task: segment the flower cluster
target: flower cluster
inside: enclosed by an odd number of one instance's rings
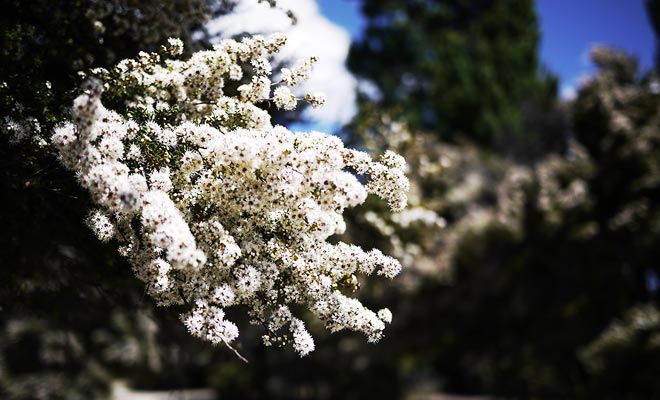
[[[238,328],[225,317],[225,307],[245,306],[253,322],[266,327],[265,345],[290,343],[302,357],[314,349],[314,340],[291,310],[309,310],[333,332],[346,329],[364,332],[370,341],[378,341],[392,314],[387,310],[373,312],[346,294],[355,287],[356,274],[378,274],[391,279],[401,271],[400,263],[376,250],[367,251],[345,243],[331,244],[326,239],[345,230],[343,211],[364,202],[369,192],[384,198],[394,211],[405,208],[408,182],[404,175],[405,161],[389,151],[376,163],[367,153],[345,148],[339,138],[316,132],[294,133],[281,126],[272,126],[268,115],[256,103],[270,101],[287,110],[297,103],[286,85],[308,77],[311,61],[284,74],[283,82],[272,84],[269,57],[285,43],[284,35],[222,41],[212,50],[195,53],[189,60],[161,60],[161,55],[141,53],[137,59],[121,61],[113,70],[98,70],[111,99],[125,99],[120,113],[106,109],[101,102],[103,84],[91,78],[73,105],[73,121],[58,128],[52,139],[65,166],[76,172],[81,185],[88,189],[99,208],[87,220],[101,240],[115,239],[139,278],[147,284],[147,291],[161,305],[184,305],[190,308],[181,318],[192,335],[228,346],[238,335]],[[173,57],[181,53],[181,42],[170,39],[166,53]],[[226,94],[225,82],[233,80],[240,84],[233,95]],[[362,175],[367,183],[363,184],[352,172]],[[320,103],[321,96],[308,96]],[[282,83],[272,94],[271,87]]]

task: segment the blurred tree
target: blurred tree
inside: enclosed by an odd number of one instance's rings
[[[393,116],[406,120],[412,128],[432,129],[441,139],[452,141],[463,136],[485,146],[494,146],[500,151],[527,159],[536,157],[550,150],[561,150],[566,141],[561,119],[553,111],[557,88],[557,79],[542,69],[538,59],[537,49],[540,35],[533,0],[428,1],[424,0],[363,0],[363,13],[367,20],[367,27],[361,40],[353,45],[348,65],[357,75],[374,83],[379,93],[370,99],[387,108],[399,111]]]
[[[655,72],[638,73],[636,61],[623,53],[596,47],[592,55],[599,72],[583,86],[576,101],[563,104],[558,108],[571,122],[570,136],[563,124],[548,123],[547,133],[568,137],[566,151],[540,140],[535,162],[516,166],[515,160],[493,162],[494,156],[483,145],[480,152],[460,142],[460,135],[447,135],[445,124],[428,122],[429,130],[414,130],[410,139],[402,140],[396,132],[385,133],[387,140],[376,141],[375,148],[394,148],[410,161],[413,199],[409,203],[436,213],[447,221],[447,228],[436,233],[418,221],[404,229],[396,221],[379,216],[379,204],[370,204],[377,216],[370,221],[354,221],[349,232],[364,244],[386,248],[404,259],[411,245],[424,248],[421,253],[411,253],[411,266],[421,272],[432,262],[441,279],[420,279],[421,286],[401,301],[396,313],[401,331],[391,333],[407,339],[397,345],[398,358],[438,388],[461,393],[481,393],[528,398],[654,398],[660,387],[651,377],[660,373],[652,358],[656,351],[657,322],[653,322],[658,309],[660,268],[655,261],[660,253],[660,100],[660,82]],[[446,67],[439,57],[422,69],[419,59],[436,42],[411,33],[426,29],[424,16],[455,2],[365,2],[365,12],[370,16],[365,39],[354,49],[353,66],[373,81],[381,92],[380,104],[362,102],[360,115],[347,130],[361,143],[372,146],[382,120],[382,107],[395,107],[394,116],[414,127],[424,126],[421,110],[432,101],[451,101],[452,90],[432,92],[433,86],[404,85],[403,77]],[[468,99],[481,106],[484,94],[474,91]],[[428,139],[429,135],[452,139],[458,146]],[[487,43],[493,36],[482,31],[475,38]],[[655,2],[648,1],[652,21],[657,13]],[[470,124],[486,114],[471,111]],[[439,113],[450,120],[460,109]],[[500,150],[497,140],[481,143]],[[453,85],[459,79],[455,78],[437,84]],[[463,70],[482,67],[475,61]],[[437,96],[432,99],[424,96],[424,89]],[[625,328],[628,333],[622,338],[615,335]],[[652,322],[638,325],[645,317]]]
[[[205,0],[139,1],[127,0],[23,1],[5,0],[0,15],[0,119],[0,243],[0,399],[79,399],[102,398],[111,380],[123,377],[138,385],[201,385],[205,376],[191,372],[218,354],[200,354],[195,343],[170,313],[161,312],[144,299],[143,286],[133,275],[128,265],[111,246],[100,243],[82,222],[92,203],[69,172],[64,171],[56,157],[39,146],[40,140],[51,136],[53,127],[67,117],[81,80],[76,71],[109,66],[123,58],[135,56],[138,50],[154,50],[171,36],[182,36],[189,49],[203,44],[192,42],[191,36],[209,16],[229,10],[231,3],[226,0]],[[160,331],[158,321],[169,319],[174,330]]]
[[[660,392],[657,377],[660,370],[660,311],[656,302],[655,304],[641,304],[630,309],[623,317],[616,320],[594,341],[581,352],[580,356],[587,368],[591,377],[591,385],[596,389],[593,393],[593,397],[604,398],[616,398],[639,399],[657,397]]]
[[[660,36],[660,1],[656,0],[645,0],[646,8],[649,20],[656,36],[656,38]],[[660,65],[660,43],[656,43],[656,49],[655,58],[656,70]]]
[[[412,341],[435,355],[430,357],[439,376],[447,377],[446,388],[462,392],[478,392],[529,398],[652,398],[658,395],[660,384],[650,377],[659,375],[658,365],[647,358],[656,351],[657,317],[660,296],[658,289],[660,243],[660,100],[657,76],[653,73],[638,77],[635,61],[623,53],[599,47],[591,54],[600,71],[583,87],[571,109],[576,142],[566,156],[551,155],[533,167],[513,167],[499,186],[497,203],[485,223],[461,233],[451,263],[450,283],[427,281],[416,295],[415,303],[428,305],[407,321],[413,326],[430,325],[429,332],[412,332]],[[619,338],[615,320],[624,319],[632,332]],[[644,311],[633,311],[642,302]]]

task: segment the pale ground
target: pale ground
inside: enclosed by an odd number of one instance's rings
[[[217,394],[213,389],[187,389],[163,391],[138,391],[128,388],[125,383],[117,381],[113,384],[112,389],[111,400],[216,400]],[[437,393],[419,393],[407,397],[407,400],[492,400],[492,398],[483,396],[466,396]]]
[[[217,396],[216,392],[211,389],[189,389],[162,391],[136,391],[129,388],[123,382],[115,382],[112,386],[111,400],[215,400]]]

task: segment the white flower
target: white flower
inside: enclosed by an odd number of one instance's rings
[[[168,48],[167,50],[170,55],[174,56],[178,56],[182,54],[183,53],[184,45],[182,41],[178,38],[168,38]]]
[[[297,318],[293,318],[290,325],[290,329],[293,336],[293,346],[295,351],[299,353],[301,357],[305,356],[315,349],[315,345],[313,339],[309,333],[306,329],[303,322]]]
[[[236,64],[232,64],[229,69],[229,78],[232,80],[237,81],[241,80],[243,76],[243,72],[242,68],[238,65]]]
[[[223,307],[227,307],[233,305],[233,303],[235,298],[235,294],[231,287],[227,284],[223,284],[220,286],[215,288],[212,295],[212,300]]]
[[[99,240],[106,242],[113,238],[115,234],[115,228],[109,217],[106,214],[99,210],[95,210],[90,213],[87,219],[87,222]]]
[[[98,148],[103,156],[113,161],[118,159],[123,156],[123,151],[124,147],[122,142],[118,138],[109,136],[111,137],[104,137],[99,144]]]
[[[322,106],[326,103],[326,98],[324,94],[322,93],[314,93],[313,95],[311,94],[307,94],[305,98],[305,100],[309,102],[312,106],[313,108],[317,108]]]
[[[270,75],[272,72],[272,68],[270,63],[268,59],[264,57],[260,57],[258,58],[253,60],[251,63],[253,67],[255,74],[260,75]]]
[[[150,186],[152,190],[159,190],[165,192],[169,192],[174,187],[170,178],[170,170],[168,167],[164,167],[156,171],[153,171],[149,176]]]
[[[273,100],[276,106],[281,109],[288,110],[292,110],[296,108],[297,102],[296,96],[292,94],[289,88],[285,86],[279,86],[274,90],[273,95]]]
[[[140,161],[142,157],[142,153],[140,149],[140,147],[135,144],[131,144],[126,154],[126,158],[129,160]]]
[[[384,322],[389,324],[392,320],[392,314],[390,310],[386,308],[379,310],[377,314],[378,318]]]

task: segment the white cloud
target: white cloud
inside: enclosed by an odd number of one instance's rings
[[[575,76],[567,81],[567,83],[562,84],[560,90],[560,98],[563,100],[574,100],[577,96],[577,94],[580,88],[589,82],[592,78],[590,74],[586,72],[581,72],[579,75]]]
[[[568,85],[566,84],[561,86],[560,94],[560,98],[563,100],[569,101],[575,99],[577,94],[577,89],[575,85]]]
[[[280,32],[287,34],[288,42],[276,59],[280,61],[288,61],[294,63],[298,60],[316,56],[320,59],[315,65],[311,79],[300,88],[299,94],[321,92],[326,94],[327,100],[325,107],[313,110],[309,107],[305,116],[317,122],[328,124],[342,124],[348,122],[356,111],[356,91],[357,81],[346,68],[346,60],[350,44],[350,37],[347,31],[322,16],[315,0],[278,0],[278,8],[273,9],[265,2],[259,3],[255,0],[240,0],[234,12],[217,18],[207,24],[208,33],[225,37],[244,33],[261,34]],[[293,25],[282,9],[292,11],[298,20],[297,24]]]

